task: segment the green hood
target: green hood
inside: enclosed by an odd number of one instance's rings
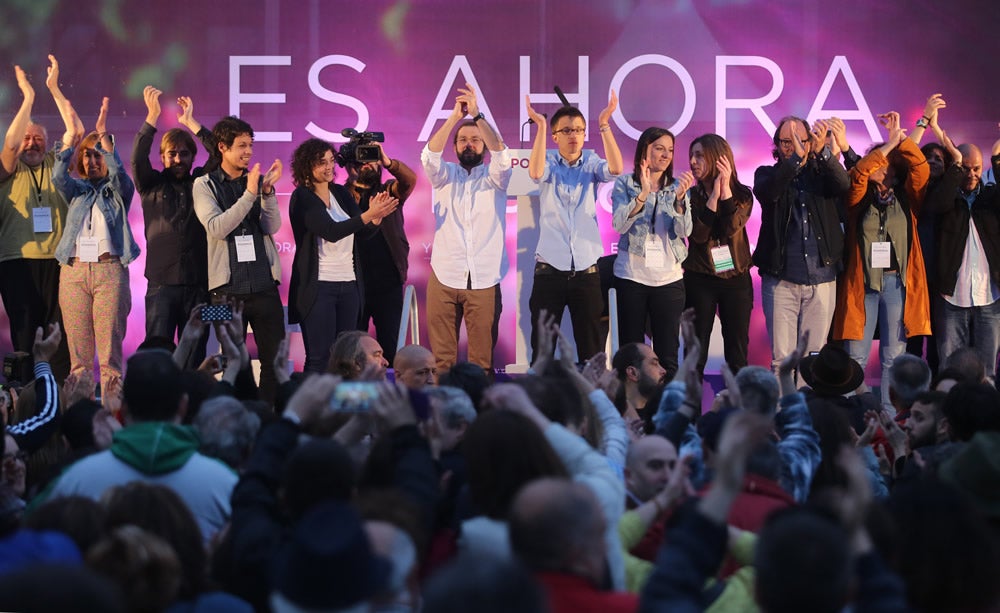
[[[199,446],[199,440],[194,428],[163,422],[140,422],[115,432],[110,450],[115,457],[147,475],[156,475],[172,472],[182,467],[197,450]]]

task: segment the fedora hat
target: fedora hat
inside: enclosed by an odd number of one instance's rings
[[[803,357],[800,362],[799,373],[804,380],[816,393],[824,395],[842,395],[856,390],[864,380],[864,372],[860,365],[839,345],[828,343],[817,354]]]

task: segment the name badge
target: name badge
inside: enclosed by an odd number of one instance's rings
[[[645,247],[645,261],[647,268],[664,268],[666,265],[666,257],[663,245],[657,237],[652,240],[647,241]]]
[[[237,262],[248,262],[255,261],[256,259],[253,237],[252,235],[239,235],[235,237],[235,241],[237,252]]]
[[[871,244],[872,249],[871,256],[872,268],[889,268],[891,264],[891,243],[887,241],[885,242],[875,242]]]
[[[711,249],[711,255],[716,273],[727,272],[735,269],[731,250],[729,245],[721,245]]]
[[[79,237],[77,245],[77,256],[80,262],[99,262],[99,239],[95,237]]]
[[[37,233],[50,233],[53,231],[51,209],[47,207],[37,207],[32,209],[33,232]]]

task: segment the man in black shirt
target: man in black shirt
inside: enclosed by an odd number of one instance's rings
[[[358,203],[363,213],[368,210],[370,199],[379,192],[386,191],[399,200],[399,208],[382,220],[379,233],[358,244],[360,258],[365,271],[365,292],[359,329],[367,332],[370,319],[375,324],[377,341],[384,348],[386,360],[392,363],[396,350],[403,305],[403,289],[407,275],[409,246],[404,229],[403,204],[415,187],[416,175],[414,171],[398,159],[390,159],[379,144],[380,160],[368,162],[358,161],[355,152],[358,142],[352,141],[343,145],[337,153],[337,162],[348,171],[347,187]],[[384,167],[394,178],[382,183],[382,171]]]
[[[193,118],[193,103],[189,97],[179,97],[177,102],[181,109],[178,121],[199,138],[211,157],[207,164],[191,172],[197,148],[194,140],[188,132],[178,128],[167,130],[160,142],[160,156],[164,171],[154,170],[149,157],[161,110],[159,98],[162,91],[147,85],[143,93],[148,115],[135,138],[131,162],[134,181],[142,201],[147,251],[145,272],[148,282],[145,300],[146,320],[146,337],[180,338],[191,311],[198,304],[207,302],[207,259],[205,231],[194,212],[192,189],[194,180],[218,167],[218,159],[212,155],[214,148],[211,133]],[[203,360],[208,336],[206,332],[184,365],[188,368],[197,368]]]

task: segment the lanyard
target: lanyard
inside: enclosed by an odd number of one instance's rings
[[[35,171],[29,167],[29,173],[32,179],[32,182],[35,188],[36,198],[38,203],[41,204],[42,200],[42,181],[44,177],[45,168],[43,163],[41,166],[41,177],[35,176]]]

